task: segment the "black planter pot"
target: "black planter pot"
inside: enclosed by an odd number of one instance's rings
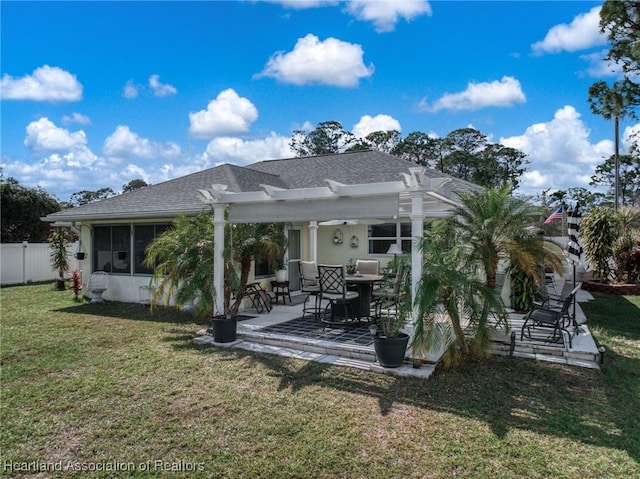
[[[381,366],[389,368],[396,368],[401,366],[403,362],[409,339],[409,334],[401,333],[396,337],[390,338],[383,335],[376,334],[373,337],[374,348],[378,362]]]
[[[76,252],[75,255],[76,259],[80,260],[84,260],[85,258],[85,253],[83,252]]]
[[[227,343],[236,341],[237,321],[236,317],[227,318],[226,316],[215,316],[211,318],[212,326],[212,330],[215,342],[220,343]]]

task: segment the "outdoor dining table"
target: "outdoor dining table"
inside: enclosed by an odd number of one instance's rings
[[[351,275],[345,275],[345,283],[349,286],[356,287],[359,293],[357,314],[359,319],[366,318],[370,320],[371,316],[370,312],[371,308],[371,300],[374,284],[383,280],[384,276],[373,274],[355,274]]]

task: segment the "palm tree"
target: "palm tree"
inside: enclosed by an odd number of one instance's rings
[[[214,313],[215,298],[213,284],[214,248],[214,230],[211,212],[205,211],[194,217],[178,217],[171,228],[151,242],[147,249],[144,262],[147,267],[155,268],[152,281],[158,284],[152,299],[153,306],[172,297],[176,305],[183,306],[193,303],[195,315],[201,319]],[[225,233],[225,246],[223,255],[225,280],[224,284],[225,292],[224,309],[235,315],[239,310],[253,260],[264,260],[273,263],[286,247],[286,237],[283,232],[283,224],[252,224],[227,225]],[[236,297],[231,305],[232,293]]]
[[[283,223],[246,223],[230,225],[224,238],[229,238],[229,244],[224,244],[231,260],[225,269],[225,274],[235,275],[235,264],[240,266],[238,289],[237,287],[235,300],[231,307],[231,313],[237,314],[248,280],[252,262],[259,260],[267,261],[273,266],[281,261],[287,246],[287,239],[283,231]],[[230,303],[225,290],[225,304]]]
[[[152,300],[152,307],[172,297],[176,305],[183,306],[193,303],[196,317],[203,318],[211,314],[214,306],[213,281],[214,250],[213,243],[214,233],[211,213],[204,212],[194,217],[181,216],[175,219],[172,227],[153,240],[147,248],[144,261],[145,266],[155,269],[151,281],[157,284]]]
[[[461,230],[457,229],[454,221],[440,220],[432,223],[431,230],[426,232],[419,245],[423,258],[422,276],[416,292],[415,304],[419,319],[416,323],[412,343],[414,354],[421,356],[430,351],[445,349],[444,362],[445,366],[457,365],[462,358],[472,356],[487,357],[491,351],[491,336],[488,321],[482,319],[482,311],[486,305],[494,314],[498,324],[503,324],[507,331],[509,327],[505,307],[495,290],[487,286],[478,274],[478,264],[469,254],[468,248],[461,240]],[[474,332],[470,342],[466,339],[465,330]]]
[[[512,267],[538,282],[538,273],[540,266],[550,268],[556,272],[561,273],[565,270],[560,256],[553,251],[558,248],[550,242],[542,240],[538,235],[526,229],[540,219],[540,211],[525,199],[512,197],[509,184],[473,193],[465,192],[459,194],[463,205],[456,208],[452,218],[453,226],[459,233],[459,238],[466,247],[470,261],[477,263],[479,273],[485,276],[486,286],[492,289],[496,288],[496,276],[500,258],[508,258]],[[485,301],[480,320],[480,327],[484,328],[491,311],[490,304]]]

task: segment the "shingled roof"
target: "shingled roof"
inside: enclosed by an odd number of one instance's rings
[[[102,219],[172,217],[178,214],[194,214],[202,210],[204,206],[197,189],[208,189],[214,184],[227,184],[227,190],[233,192],[244,192],[259,191],[259,185],[264,184],[286,189],[297,188],[308,188],[324,186],[324,180],[329,179],[346,184],[359,184],[398,181],[400,172],[408,172],[416,163],[378,151],[367,150],[345,153],[262,161],[243,167],[229,164],[225,164],[144,188],[135,190],[97,202],[51,214],[46,217],[46,221],[81,221]],[[478,190],[477,185],[453,178],[451,190]],[[427,168],[426,175],[436,177],[448,176]]]

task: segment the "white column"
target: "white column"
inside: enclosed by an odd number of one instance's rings
[[[310,261],[317,262],[317,236],[318,226],[317,221],[313,220],[315,221],[310,221],[309,225],[310,239],[309,237],[310,249]]]
[[[411,251],[412,277],[412,306],[414,303],[417,291],[417,287],[422,275],[422,256],[418,248],[419,240],[423,237],[424,219],[423,192],[414,192],[411,196],[411,211],[410,216],[412,224],[412,247]],[[417,320],[417,312],[414,307],[413,314],[413,318],[414,324]]]
[[[214,314],[224,313],[224,259],[223,255],[225,239],[224,237],[225,233],[224,231],[226,222],[224,214],[225,212],[225,207],[222,205],[214,207],[214,217],[213,221],[214,227],[214,272],[213,285],[215,297],[214,300]]]

